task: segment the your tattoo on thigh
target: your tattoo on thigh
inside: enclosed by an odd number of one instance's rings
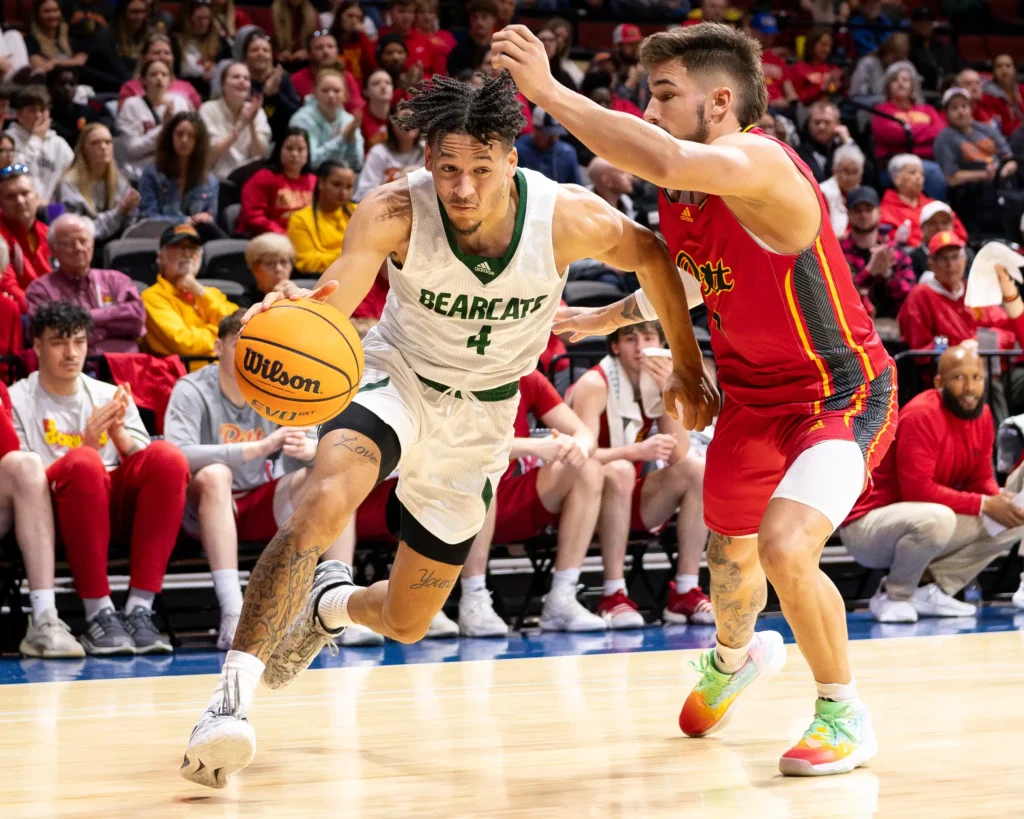
[[[449,590],[454,586],[455,580],[436,577],[433,570],[420,569],[420,579],[409,586],[410,590],[427,589]]]

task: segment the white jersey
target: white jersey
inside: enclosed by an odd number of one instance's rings
[[[408,253],[402,268],[388,260],[390,290],[379,324],[368,333],[363,345],[368,353],[383,342],[399,351],[417,375],[441,385],[483,392],[507,385],[532,372],[548,342],[551,326],[566,277],[556,269],[551,225],[559,185],[534,171],[517,169],[515,183],[520,192],[515,227],[509,248],[501,259],[470,256],[459,251],[453,231],[440,204],[431,173],[424,168],[408,175],[413,217]]]

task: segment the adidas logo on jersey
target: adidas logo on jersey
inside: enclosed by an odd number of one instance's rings
[[[688,222],[693,223],[693,218],[690,214],[689,207],[681,211],[680,220]]]
[[[475,272],[487,274],[492,274],[493,272],[490,267],[488,262],[484,261],[477,265],[474,269]]]

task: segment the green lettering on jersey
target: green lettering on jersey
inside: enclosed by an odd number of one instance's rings
[[[447,304],[451,297],[451,294],[446,292],[442,292],[437,295],[433,310],[437,313],[443,315],[447,312]]]
[[[501,302],[502,298],[495,298],[490,300],[486,316],[487,319],[493,321],[499,320],[497,315],[494,312],[497,307]]]
[[[547,297],[547,293],[536,298],[532,312],[537,312],[541,308],[542,304]]]
[[[429,309],[433,309],[435,293],[426,289],[422,289],[421,294],[419,299],[420,303]]]
[[[509,300],[501,317],[501,320],[512,319],[520,319],[520,314],[519,307],[520,303],[518,298],[514,297]]]
[[[467,318],[470,320],[481,320],[485,318],[488,303],[486,299],[478,297],[473,297],[472,304]]]
[[[463,319],[467,318],[467,307],[468,297],[465,295],[458,295],[447,313],[449,317],[459,316],[458,317]]]
[[[521,299],[520,304],[520,316],[524,317],[529,314],[530,310],[529,309],[531,304],[534,302],[534,298],[527,298],[525,299]]]

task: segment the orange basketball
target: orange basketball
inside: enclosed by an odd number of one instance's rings
[[[310,299],[296,301],[280,300],[268,310],[256,314],[243,328],[236,346],[235,368],[239,386],[248,404],[260,414],[276,423],[288,426],[313,426],[328,420],[342,411],[356,394],[363,372],[363,352],[358,334],[350,322],[333,307]]]

